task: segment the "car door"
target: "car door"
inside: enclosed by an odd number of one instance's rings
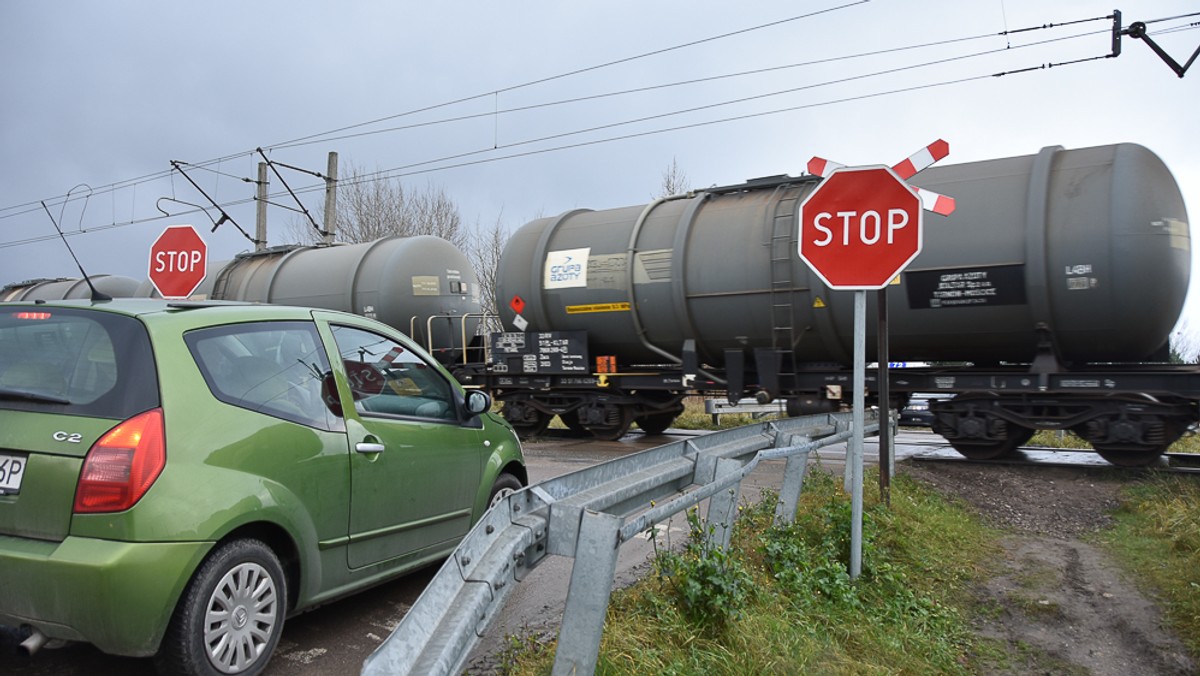
[[[338,315],[331,318],[327,326],[337,353],[331,356],[343,377],[341,396],[351,456],[351,494],[348,563],[352,569],[402,557],[410,561],[443,550],[457,542],[470,528],[473,503],[478,495],[485,457],[481,424],[478,419],[464,420],[461,388],[402,335],[383,332],[377,325]]]

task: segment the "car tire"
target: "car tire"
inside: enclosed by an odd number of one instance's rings
[[[208,556],[187,586],[172,618],[155,661],[159,673],[216,676],[246,676],[259,673],[266,665],[279,640],[286,615],[287,597],[286,579],[277,556],[265,543],[255,539],[239,539],[222,544]]]
[[[517,477],[508,473],[501,473],[497,478],[493,485],[489,494],[488,507],[491,508],[508,496],[520,490],[524,487]]]

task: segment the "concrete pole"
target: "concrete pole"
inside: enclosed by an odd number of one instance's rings
[[[338,156],[336,152],[329,152],[328,157],[328,162],[326,176],[326,186],[324,224],[325,233],[323,237],[323,244],[332,244],[335,238],[336,228],[336,186],[338,178]]]
[[[267,203],[269,183],[268,174],[268,165],[264,162],[259,162],[257,176],[256,207],[255,251],[261,251],[266,248],[267,238]]]

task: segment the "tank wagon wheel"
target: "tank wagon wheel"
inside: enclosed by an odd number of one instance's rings
[[[580,420],[578,409],[559,414],[559,418],[562,422],[572,434],[572,436],[581,437],[590,436],[590,433]]]
[[[614,441],[619,439],[627,433],[633,422],[632,410],[623,406],[608,406],[596,411],[592,411],[592,416],[588,416],[586,412],[580,414],[580,420],[588,420],[583,424],[595,439],[605,441]]]
[[[502,412],[504,419],[511,424],[522,440],[540,435],[546,430],[553,416],[520,402],[505,402]]]
[[[1164,416],[1148,415],[1135,419],[1118,416],[1103,420],[1097,420],[1075,427],[1072,431],[1090,443],[1097,454],[1112,465],[1129,468],[1147,467],[1157,461],[1187,429],[1187,422]]]
[[[635,419],[636,424],[648,435],[661,435],[674,421],[678,414],[670,412],[664,412],[642,416]]]
[[[958,453],[971,460],[988,460],[1000,458],[1011,454],[1031,439],[1036,430],[1019,426],[1003,421],[999,421],[989,416],[967,417],[961,416],[957,426],[949,425],[940,418],[935,418],[931,426],[934,432],[943,436]],[[995,438],[1001,430],[1004,434],[1003,438]],[[984,435],[985,430],[989,432],[990,438]],[[978,434],[963,434],[974,431]]]
[[[514,428],[522,439],[534,437],[541,435],[547,428],[553,416],[549,414],[538,411],[531,415],[535,419],[531,422],[513,423]]]
[[[971,460],[988,460],[1000,458],[1010,455],[1032,438],[1034,430],[1009,425],[1009,435],[1005,439],[998,441],[976,441],[968,439],[957,439],[949,441],[951,445],[958,453]]]
[[[601,441],[616,441],[623,437],[628,431],[633,421],[630,421],[620,426],[607,428],[588,428],[594,438]]]
[[[1106,461],[1115,466],[1129,468],[1138,468],[1148,466],[1158,459],[1165,452],[1166,448],[1150,449],[1134,449],[1104,444],[1093,444],[1094,451]]]

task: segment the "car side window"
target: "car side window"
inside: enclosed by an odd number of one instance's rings
[[[334,325],[331,329],[349,381],[356,410],[365,415],[380,414],[440,420],[458,421],[458,413],[454,387],[437,369],[405,346],[385,336],[358,328]]]
[[[343,422],[326,400],[329,389],[322,386],[331,381],[329,364],[315,326],[309,322],[261,322],[199,329],[188,332],[184,338],[215,398],[230,404],[294,422],[327,430],[341,429]]]

